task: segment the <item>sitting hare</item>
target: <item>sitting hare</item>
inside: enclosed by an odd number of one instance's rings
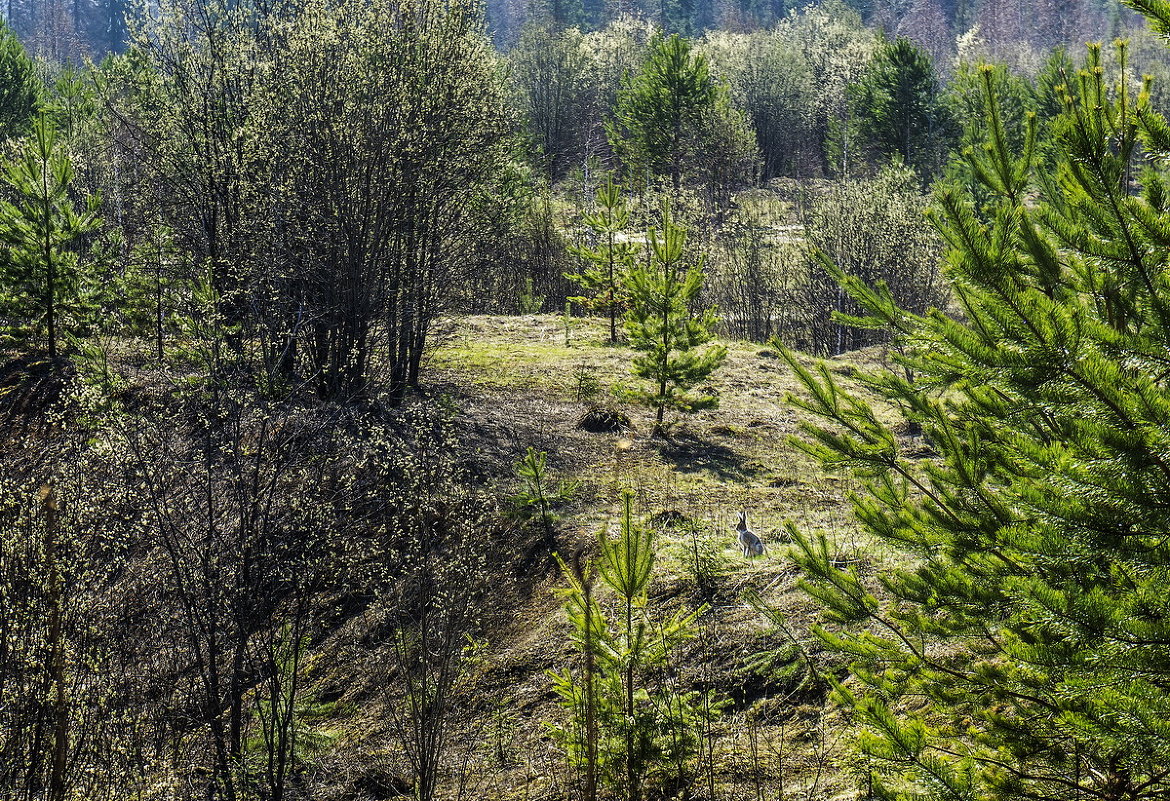
[[[737,539],[742,548],[742,551],[745,558],[749,558],[763,555],[764,549],[763,543],[759,537],[748,528],[746,521],[746,510],[740,513],[739,520],[736,526],[737,535]]]

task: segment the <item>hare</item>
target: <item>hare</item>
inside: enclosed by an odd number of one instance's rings
[[[762,540],[753,532],[748,527],[746,521],[746,511],[742,511],[739,516],[739,520],[736,526],[737,535],[737,539],[742,548],[744,558],[750,558],[763,555],[764,547]]]

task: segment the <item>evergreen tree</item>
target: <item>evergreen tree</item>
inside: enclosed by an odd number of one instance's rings
[[[126,13],[127,13],[126,0],[100,0],[100,7],[102,14],[100,25],[102,36],[96,44],[107,52],[118,53],[125,50],[127,42]]]
[[[985,120],[986,95],[989,90],[995,92],[997,113],[1008,137],[1007,146],[1015,152],[1023,148],[1026,139],[1030,114],[1037,110],[1037,93],[1027,79],[1012,73],[1004,64],[994,64],[989,67],[963,64],[957,70],[947,89],[944,101],[949,108],[952,118],[963,121],[962,146],[979,147],[988,139],[989,131]]]
[[[587,295],[572,300],[606,309],[609,319],[611,343],[617,343],[617,322],[618,310],[622,303],[626,274],[631,267],[637,249],[633,243],[617,240],[629,221],[629,211],[622,195],[621,187],[614,183],[612,174],[607,176],[606,183],[597,189],[597,211],[584,217],[596,240],[592,246],[574,248],[573,252],[587,262],[583,270],[566,276],[577,283]]]
[[[836,689],[865,731],[859,742],[872,768],[872,797],[884,799],[1081,799],[1141,801],[1170,795],[1170,540],[1166,535],[1166,500],[1170,495],[1170,389],[1166,359],[1170,341],[1170,181],[1157,167],[1146,167],[1135,195],[1131,171],[1141,154],[1150,164],[1170,156],[1170,125],[1121,81],[1110,87],[1093,49],[1079,97],[1065,93],[1055,165],[1036,170],[1033,129],[1017,158],[989,93],[989,142],[967,152],[971,172],[992,197],[984,223],[969,192],[951,187],[939,195],[936,222],[950,248],[945,261],[962,315],[915,315],[897,308],[888,289],[837,275],[866,311],[859,323],[892,327],[900,341],[899,370],[864,375],[865,385],[921,426],[938,457],[917,461],[864,397],[842,388],[824,366],[812,371],[788,358],[805,389],[799,405],[821,419],[802,446],[829,465],[852,470],[865,484],[852,503],[863,529],[906,559],[889,560],[876,578],[840,569],[827,538],[793,531],[806,588],[826,605],[833,628],[821,632],[827,644],[851,656],[853,680]],[[1170,3],[1141,3],[1170,30]]]
[[[0,140],[22,135],[26,132],[41,103],[42,85],[35,72],[34,66],[14,32],[4,23],[0,21]]]
[[[76,323],[96,293],[96,282],[83,271],[80,240],[100,227],[101,221],[97,214],[98,198],[94,195],[87,196],[84,208],[78,210],[70,194],[74,173],[72,161],[62,148],[53,126],[43,114],[38,119],[20,157],[7,167],[3,179],[14,193],[14,201],[0,201],[0,243],[4,244],[0,258],[0,306],[12,309],[20,323],[31,322],[34,328],[45,327],[50,359],[57,359],[63,323]]]
[[[700,148],[706,123],[711,119],[719,89],[711,75],[706,57],[693,52],[689,41],[676,34],[652,43],[649,55],[640,72],[629,79],[619,94],[615,117],[607,127],[611,143],[629,172],[638,175],[648,172],[670,176],[676,189],[680,187],[685,168],[701,157]]]
[[[946,102],[954,119],[965,121],[958,149],[960,153],[969,148],[980,148],[991,134],[985,118],[986,96],[989,91],[994,93],[996,113],[1006,137],[1005,145],[1014,153],[1024,147],[1032,127],[1029,121],[1040,106],[1039,93],[1026,78],[1014,74],[1003,64],[977,67],[965,64],[960,66],[947,90]],[[958,155],[952,158],[947,167],[947,178],[972,187],[977,204],[980,208],[989,198],[988,194],[980,189],[971,172],[970,162]],[[1038,143],[1044,143],[1045,126],[1042,115],[1036,114]]]
[[[1075,93],[1077,86],[1076,76],[1077,70],[1073,60],[1064,48],[1056,48],[1046,59],[1035,79],[1034,94],[1039,125],[1038,132],[1043,136],[1052,122],[1060,116],[1064,106],[1062,96],[1067,93]]]
[[[861,137],[877,155],[886,158],[899,158],[926,179],[937,170],[949,136],[951,124],[940,98],[936,76],[929,56],[907,39],[899,38],[881,47],[854,90],[854,115]]]
[[[682,689],[651,677],[670,665],[679,646],[696,635],[696,619],[707,610],[682,608],[668,617],[657,616],[649,597],[655,559],[653,531],[637,523],[632,510],[632,497],[625,493],[619,536],[611,539],[603,529],[598,538],[599,561],[595,572],[591,563],[578,559],[572,567],[560,562],[568,586],[563,592],[566,615],[573,628],[572,642],[582,652],[583,669],[577,674],[567,669],[549,674],[561,706],[570,713],[569,725],[549,727],[571,763],[584,769],[584,799],[596,798],[598,784],[622,792],[619,797],[639,801],[650,784],[683,786],[699,748],[702,720],[720,715],[725,703],[696,691]],[[603,606],[595,585],[597,577],[617,601],[612,611]]]
[[[631,348],[643,352],[632,361],[634,375],[652,382],[652,389],[634,393],[637,398],[656,410],[655,434],[661,433],[666,408],[692,411],[717,406],[717,397],[687,393],[723,364],[727,349],[720,345],[698,350],[714,338],[715,313],[710,308],[696,315],[691,310],[703,283],[702,258],[690,266],[684,265],[685,230],[673,222],[668,202],[663,203],[661,228],[648,231],[651,259],[629,271],[630,308],[626,324]]]
[[[519,490],[511,499],[517,516],[523,520],[539,518],[547,536],[551,539],[554,533],[554,525],[558,518],[557,509],[572,499],[579,486],[579,482],[563,479],[558,482],[553,480],[547,467],[547,452],[528,447],[522,459],[515,464],[515,471],[521,483]]]

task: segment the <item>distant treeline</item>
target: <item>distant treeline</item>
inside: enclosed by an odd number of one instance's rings
[[[845,5],[862,14],[867,24],[914,40],[937,58],[954,49],[957,40],[974,32],[998,53],[1021,43],[1040,49],[1117,35],[1138,19],[1117,0],[846,0]],[[643,17],[667,32],[693,36],[716,29],[744,32],[769,28],[793,12],[821,2],[805,0],[486,0],[487,25],[496,45],[506,50],[516,43],[526,22],[593,30],[628,15]],[[76,61],[122,50],[126,44],[126,14],[134,13],[135,5],[124,0],[2,0],[0,13],[32,52],[56,61]]]
[[[956,38],[978,27],[980,34],[999,48],[1022,42],[1044,49],[1120,31],[1139,19],[1117,0],[846,0],[845,5],[862,14],[868,25],[915,39],[932,50],[953,46]],[[514,42],[525,21],[551,22],[558,25],[597,28],[628,13],[643,16],[666,31],[693,36],[712,29],[747,31],[769,28],[793,12],[822,3],[805,0],[487,0],[487,17],[495,40],[504,47]]]

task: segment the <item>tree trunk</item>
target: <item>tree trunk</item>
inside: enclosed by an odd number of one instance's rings
[[[44,498],[45,522],[45,557],[48,569],[50,620],[49,632],[50,670],[53,687],[54,729],[49,787],[49,801],[64,801],[66,793],[65,778],[68,749],[68,710],[65,692],[65,662],[63,624],[63,598],[64,588],[56,556],[57,546],[57,505],[50,488]]]

